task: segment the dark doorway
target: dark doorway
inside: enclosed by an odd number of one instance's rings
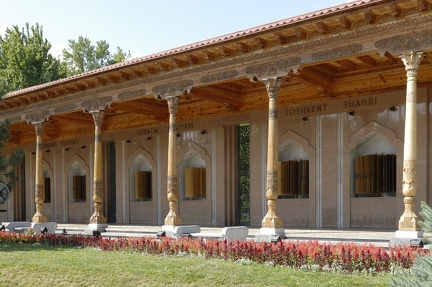
[[[108,199],[107,206],[108,210],[107,223],[116,223],[116,155],[115,142],[111,142],[108,144],[107,161],[107,168],[108,174],[107,185]]]
[[[238,173],[237,180],[237,205],[236,224],[250,226],[250,124],[240,124],[237,129],[237,155],[238,159],[237,164],[238,164],[237,169]]]

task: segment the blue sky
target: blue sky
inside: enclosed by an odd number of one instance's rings
[[[57,55],[61,54],[61,49],[68,47],[68,39],[76,39],[80,36],[88,37],[93,43],[99,40],[106,40],[110,45],[111,51],[115,51],[117,46],[130,51],[134,57],[144,56],[199,41],[287,18],[318,10],[347,2],[346,0],[305,0],[301,1],[289,0],[220,0],[216,1],[196,0],[125,0],[121,1],[105,0],[74,0],[70,1],[58,0],[0,0],[0,35],[4,35],[6,28],[15,25],[23,27],[27,21],[32,25],[38,23],[43,26],[44,35],[52,44],[52,54]]]

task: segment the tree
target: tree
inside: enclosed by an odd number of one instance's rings
[[[63,50],[63,59],[66,64],[67,75],[70,76],[86,72],[109,65],[127,60],[130,56],[130,52],[126,53],[117,46],[117,53],[111,54],[109,50],[109,44],[104,40],[97,41],[95,47],[88,38],[81,36],[76,40],[69,40],[69,48]]]
[[[17,25],[7,29],[4,37],[0,37],[0,95],[3,95],[10,91],[17,90],[40,84],[59,79],[66,75],[59,60],[53,57],[49,52],[51,45],[49,41],[43,38],[43,28],[37,24],[31,27],[27,22],[25,28],[20,29]],[[0,123],[0,182],[6,184],[10,189],[18,179],[14,167],[23,160],[23,150],[18,150],[5,157],[1,152],[10,137],[9,128],[10,122],[6,120]]]
[[[123,62],[131,58],[131,56],[130,51],[126,52],[125,52],[119,47],[117,47],[117,51],[112,56],[112,60],[111,58],[110,64],[113,64]]]
[[[24,153],[21,149],[14,152],[8,156],[4,156],[1,152],[10,137],[10,134],[8,128],[11,122],[7,121],[2,121],[4,122],[0,122],[0,182],[5,184],[10,190],[18,179],[14,168],[17,164],[21,163],[24,157]]]
[[[4,37],[0,37],[0,95],[10,91],[17,90],[36,85],[59,79],[65,76],[65,71],[62,69],[60,61],[52,56],[49,52],[51,45],[49,41],[43,38],[43,28],[37,24],[31,27],[27,22],[25,28],[20,29],[17,25],[7,29]]]

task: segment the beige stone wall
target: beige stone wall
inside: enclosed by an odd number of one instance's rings
[[[404,108],[405,96],[403,92],[374,95],[368,95],[357,98],[289,108],[280,107],[278,138],[280,150],[287,141],[297,142],[309,156],[309,199],[278,199],[277,212],[286,227],[333,228],[375,228],[396,229],[398,220],[403,211],[403,198],[401,189],[404,125]],[[259,228],[266,212],[265,185],[267,134],[267,110],[257,112],[195,122],[180,123],[177,140],[178,164],[192,151],[201,157],[206,166],[206,198],[202,200],[189,200],[179,197],[179,213],[184,224],[199,224],[203,226],[221,226],[234,224],[236,208],[233,151],[233,126],[242,123],[250,123],[251,137],[251,162],[250,166],[251,184],[251,226]],[[102,135],[104,141],[116,141],[116,212],[117,224],[138,224],[161,225],[169,209],[166,194],[167,155],[168,129],[164,126]],[[51,183],[52,189],[51,203],[43,205],[49,221],[66,222],[88,222],[92,210],[93,138],[44,143],[44,166],[52,175]],[[397,158],[397,192],[394,198],[367,198],[353,197],[353,153],[372,135],[383,135],[396,150]],[[429,145],[431,135],[430,102],[432,95],[431,89],[421,88],[418,92],[418,192],[416,198],[416,210],[421,200],[431,202],[428,168],[432,163],[432,157]],[[147,159],[152,168],[152,199],[148,201],[135,201],[130,186],[130,166],[138,155]],[[73,163],[77,161],[83,165],[87,176],[86,202],[70,202],[70,188],[67,175]],[[34,195],[34,168],[35,164],[34,147],[26,147],[26,203],[28,221],[35,212]],[[103,203],[104,212],[107,212],[106,194]],[[184,189],[179,186],[179,194]],[[396,108],[393,112],[390,107]]]

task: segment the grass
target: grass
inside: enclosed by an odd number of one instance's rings
[[[218,260],[208,260],[198,257],[171,257],[148,255],[136,253],[110,252],[87,248],[83,249],[70,248],[50,247],[32,244],[0,243],[0,286],[156,286],[261,286],[386,286],[390,276],[382,274],[375,276],[337,274],[289,269],[285,267],[276,267],[251,263],[244,264]]]

